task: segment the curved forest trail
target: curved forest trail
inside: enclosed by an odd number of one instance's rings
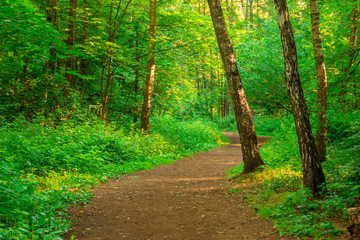
[[[251,208],[245,204],[242,195],[229,193],[228,188],[230,183],[225,177],[226,171],[238,164],[241,159],[241,153],[238,134],[232,133],[223,133],[230,139],[231,144],[205,152],[196,154],[192,157],[188,157],[171,164],[159,166],[151,170],[139,172],[116,179],[110,181],[93,190],[94,197],[91,203],[85,206],[73,209],[72,213],[73,230],[67,234],[68,239],[73,235],[78,239],[120,239],[159,240],[163,239],[186,240],[208,240],[215,239],[224,240],[251,239],[255,240],[262,239],[296,239],[291,237],[280,237],[274,230],[273,225],[269,222],[256,216]],[[265,137],[259,137],[259,142],[264,142]]]

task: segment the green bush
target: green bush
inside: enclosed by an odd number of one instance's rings
[[[162,135],[169,142],[176,147],[176,152],[183,155],[188,155],[192,153],[197,152],[204,151],[215,147],[227,141],[225,137],[220,134],[216,124],[210,121],[198,120],[179,121],[170,117],[160,117],[154,119],[152,126],[153,131]]]
[[[111,177],[117,177],[121,175],[151,168],[156,165],[168,163],[187,155],[219,146],[224,141],[224,137],[211,122],[196,120],[183,122],[167,117],[160,117],[152,120],[153,134],[145,135],[135,132],[114,131],[108,126],[104,126],[101,122],[93,121],[77,126],[71,123],[60,125],[57,129],[44,127],[35,123],[16,122],[2,126],[0,132],[0,239],[61,239],[60,235],[69,230],[69,223],[67,219],[66,207],[70,204],[86,203],[91,196],[87,189]]]
[[[336,224],[342,221],[348,221],[349,217],[346,208],[353,206],[360,195],[360,164],[358,160],[360,153],[360,127],[357,112],[345,113],[330,111],[329,116],[329,138],[327,150],[327,161],[322,164],[327,184],[327,191],[322,199],[314,199],[307,189],[303,189],[301,185],[302,173],[301,161],[298,146],[296,131],[292,117],[273,118],[261,116],[253,121],[257,124],[257,130],[263,134],[272,136],[271,142],[261,148],[261,155],[267,165],[262,172],[256,173],[250,176],[250,183],[256,190],[256,194],[249,194],[248,197],[258,210],[261,215],[274,221],[281,234],[288,234],[303,237],[325,237],[331,239],[342,233]],[[236,167],[228,172],[232,175],[240,174],[241,168]],[[251,179],[256,181],[251,183]]]

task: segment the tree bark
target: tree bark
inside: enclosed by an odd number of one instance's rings
[[[139,89],[139,83],[140,73],[139,69],[140,65],[140,54],[139,49],[140,43],[139,39],[136,39],[136,45],[135,60],[136,64],[135,68],[135,72],[134,89],[134,101],[136,105],[137,103],[137,101]],[[136,107],[133,119],[135,129],[137,127],[138,117],[138,108]],[[138,36],[138,30],[136,25],[136,33]]]
[[[240,77],[233,48],[227,30],[221,6],[220,0],[208,0],[208,2],[215,31],[226,75],[228,82],[230,94],[232,98],[235,116],[237,121],[237,125],[240,137],[241,148],[243,157],[244,167],[243,173],[247,173],[255,171],[259,166],[264,165],[259,153],[259,149],[251,115],[250,110],[242,83]]]
[[[107,54],[103,63],[100,82],[100,86],[101,102],[100,114],[99,115],[101,119],[106,120],[107,118],[107,106],[109,89],[111,78],[111,69],[113,52],[112,47],[110,44],[108,49]],[[112,33],[116,30],[113,30],[112,26],[113,4],[113,3],[111,0],[110,6],[109,23],[108,27],[108,31],[109,43],[113,43],[114,38],[112,38],[116,35]],[[105,85],[105,90],[104,87],[105,72],[107,65],[108,67],[108,74]],[[115,18],[114,23],[115,24],[116,23],[116,19]]]
[[[323,53],[319,19],[318,2],[317,0],[310,0],[310,9],[312,29],[313,44],[317,75],[318,84],[318,90],[317,94],[318,102],[318,119],[316,135],[316,146],[318,155],[318,159],[320,163],[326,161],[326,145],[327,123],[327,79],[326,70]]]
[[[226,0],[226,9],[228,13],[229,27],[230,28],[234,27],[233,26],[233,22],[230,6],[228,0]]]
[[[305,100],[299,76],[297,58],[297,52],[288,10],[286,0],[274,0],[278,18],[278,23],[283,49],[285,72],[285,82],[289,97],[290,97],[292,106],[292,111],[294,118],[297,132],[299,148],[302,161],[303,181],[303,185],[311,190],[314,195],[320,191],[321,191],[321,185],[325,183],[325,177],[323,173],[321,165],[318,161],[317,153],[314,138],[312,132],[307,110],[307,106]]]
[[[253,29],[253,14],[254,16],[253,9],[253,0],[249,0],[250,8],[250,28]]]
[[[144,132],[150,131],[150,119],[151,101],[153,86],[155,79],[155,54],[156,32],[156,16],[157,0],[150,0],[150,8],[149,39],[149,48],[148,57],[147,70],[146,79],[143,97],[143,103],[141,117],[141,127]]]
[[[346,97],[348,93],[349,84],[351,77],[351,70],[350,70],[354,63],[356,50],[357,41],[358,23],[357,24],[358,18],[358,6],[359,5],[355,4],[353,9],[352,9],[350,17],[350,31],[349,46],[350,50],[349,57],[349,63],[347,67],[344,72],[345,72],[345,79],[341,83],[340,98],[341,110],[344,110],[347,103]],[[353,0],[354,4],[357,0]],[[356,87],[356,84],[354,84],[354,87]]]
[[[116,41],[114,41],[116,33],[124,18],[127,10],[132,0],[128,1],[118,22],[117,20],[118,16],[119,18],[121,1],[118,2],[118,6],[113,20],[114,5],[112,0],[110,2],[110,9],[108,29],[109,46],[102,68],[100,80],[100,93],[102,102],[99,115],[101,119],[106,120],[108,119],[108,110],[109,90],[114,72],[116,68],[113,71],[112,65],[113,61],[113,57],[117,49],[111,45]],[[106,66],[108,68],[106,80],[105,82],[105,75]],[[106,87],[104,89],[104,82]]]
[[[357,42],[358,22],[358,6],[356,3],[351,14],[351,22],[352,22],[351,26],[350,43],[351,52],[350,63],[352,67],[353,65],[355,60],[356,48]],[[354,91],[353,89],[355,99],[354,106],[355,109],[358,109],[358,96],[357,92],[358,88],[358,80],[353,79],[353,85]],[[355,4],[357,0],[353,0],[354,2]]]
[[[69,16],[68,25],[69,30],[68,31],[67,43],[68,49],[72,50],[75,44],[75,29],[77,1],[78,0],[70,0]],[[75,69],[74,66],[75,60],[73,56],[69,56],[66,62],[66,70],[68,71],[72,71]],[[65,75],[70,87],[72,87],[74,83],[73,84],[74,79],[74,75],[67,73]]]
[[[86,54],[86,50],[85,48],[86,42],[88,38],[88,21],[89,23],[88,14],[88,2],[87,0],[83,0],[83,12],[82,16],[83,18],[83,22],[81,36],[81,43],[82,43],[84,47],[82,51]],[[85,57],[82,57],[80,60],[80,73],[82,76],[86,76],[87,74],[87,61]],[[79,84],[81,88],[82,93],[85,91],[84,86],[84,82],[82,79],[81,82]]]
[[[241,5],[244,18],[245,22],[247,21],[248,17],[247,3],[246,0],[245,1],[245,2],[244,4],[244,0],[241,0]]]
[[[29,75],[28,67],[29,59],[27,59],[24,64],[23,69],[23,81],[25,85],[24,87],[25,97],[26,116],[26,119],[30,122],[32,121],[33,111],[32,107],[33,99],[31,95],[31,82],[28,77]]]

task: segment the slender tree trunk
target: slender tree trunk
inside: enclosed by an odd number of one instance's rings
[[[56,72],[58,68],[57,66],[60,60],[57,57],[57,50],[53,45],[49,50],[50,55],[49,59],[45,65],[45,69],[44,72],[48,73],[45,75],[44,82],[43,94],[44,98],[43,107],[43,113],[44,119],[47,119],[48,113],[54,110],[55,102],[57,102],[54,96],[51,94],[55,91],[51,91],[51,86],[54,81]],[[54,28],[60,32],[59,22],[58,5],[58,0],[50,0],[49,3],[50,12],[48,16],[47,15],[47,20]]]
[[[229,89],[226,89],[225,93],[225,97],[224,102],[225,102],[225,106],[224,109],[225,107],[224,116],[225,116],[229,115],[230,111],[230,107],[229,96]]]
[[[100,116],[101,119],[106,120],[107,118],[107,111],[108,93],[111,77],[111,70],[112,58],[113,50],[112,52],[112,47],[110,44],[107,54],[103,63],[100,82],[101,103]],[[113,31],[115,31],[112,27],[113,7],[113,3],[111,0],[110,9],[109,19],[108,32],[109,42],[113,44]],[[105,74],[106,68],[108,65],[108,75],[106,81],[103,80],[105,80]],[[104,87],[104,83],[105,81],[105,90]]]
[[[75,42],[75,32],[76,16],[77,0],[70,0],[69,16],[68,25],[69,30],[68,31],[67,45],[70,50],[74,48]],[[75,61],[74,56],[69,56],[66,62],[66,70],[69,71],[74,71],[74,65]],[[74,81],[74,75],[67,73],[65,75],[70,87],[73,87]]]
[[[244,0],[241,0],[241,8],[245,21],[247,20],[246,12],[245,8],[246,10]]]
[[[226,0],[226,9],[228,13],[229,27],[230,28],[234,27],[233,26],[233,22],[230,6],[228,0]]]
[[[219,117],[222,117],[223,100],[223,83],[220,79],[220,94],[218,102],[219,107],[218,108],[218,113]]]
[[[245,20],[246,22],[249,18],[249,10],[248,1],[251,1],[249,0],[245,0]]]
[[[352,10],[351,15],[351,25],[350,44],[350,52],[351,50],[349,69],[354,65],[356,52],[357,39],[358,27],[358,5],[356,3],[354,7]],[[358,107],[358,96],[357,92],[358,88],[358,79],[353,78],[353,91],[355,100],[354,103],[354,108],[357,109]],[[355,4],[357,0],[353,0]]]
[[[81,42],[85,47],[86,42],[88,38],[87,33],[88,35],[88,12],[87,7],[88,9],[88,4],[87,0],[83,0],[83,21],[81,37]],[[86,76],[87,74],[87,62],[86,58],[82,57],[80,60],[80,73],[82,76]],[[79,84],[80,90],[81,88],[82,94],[85,90],[84,87],[84,82],[82,79],[81,82]],[[86,49],[85,48],[84,46],[83,51],[85,54]]]
[[[139,73],[140,61],[139,44],[139,39],[137,39],[136,42],[136,47],[135,60],[136,64],[135,69],[135,74],[134,91],[134,101],[137,105],[137,100],[139,89],[139,83],[140,71]],[[136,124],[138,121],[138,111],[136,107],[133,119],[135,126],[136,128]],[[136,32],[138,36],[138,29],[136,29]]]
[[[24,87],[25,97],[26,115],[26,119],[30,122],[32,121],[32,117],[33,113],[32,104],[33,100],[31,94],[31,83],[29,77],[28,79],[29,74],[28,67],[29,59],[27,59],[23,67],[23,81],[25,85]]]
[[[341,84],[340,97],[340,104],[341,110],[344,110],[345,106],[347,103],[346,97],[348,93],[349,84],[351,77],[351,70],[350,70],[353,65],[355,60],[357,40],[358,24],[357,22],[358,18],[358,6],[359,5],[355,4],[353,9],[352,9],[350,17],[350,32],[349,45],[350,49],[349,58],[349,63],[347,67],[344,72],[345,72],[345,77],[344,82],[343,80]],[[357,0],[353,0],[354,4]],[[354,84],[355,88],[356,84]]]
[[[108,105],[107,107],[109,96],[109,90],[114,72],[112,68],[113,55],[114,55],[117,49],[110,45],[106,55],[102,68],[100,80],[100,92],[102,104],[100,110],[99,117],[104,120],[107,120],[108,116]],[[108,28],[108,38],[109,43],[114,43],[115,36],[117,31],[123,20],[127,10],[132,0],[128,1],[123,11],[119,20],[117,20],[120,14],[121,1],[118,2],[117,10],[115,12],[115,16],[113,20],[114,4],[112,0],[110,2],[110,10]],[[105,79],[105,74],[106,68],[108,69],[107,73],[106,82]],[[105,88],[103,87],[105,82]]]
[[[303,183],[304,187],[310,188],[314,194],[315,194],[321,190],[320,185],[325,184],[325,177],[323,173],[321,165],[318,161],[317,153],[314,138],[312,132],[307,110],[307,107],[304,96],[299,76],[297,58],[297,53],[294,39],[286,0],[274,0],[276,11],[277,9],[278,22],[283,49],[285,68],[285,82],[289,97],[291,98],[292,110],[295,122],[298,138],[300,153],[302,161],[303,179]]]
[[[326,161],[326,145],[327,123],[327,78],[325,65],[322,46],[322,41],[321,37],[319,20],[318,1],[316,0],[310,0],[310,9],[312,29],[313,44],[317,75],[318,83],[318,90],[317,94],[318,102],[318,119],[316,135],[316,146],[318,155],[318,159],[320,163]]]
[[[253,29],[253,17],[254,13],[253,8],[253,0],[249,0],[250,8],[249,6],[250,10],[250,28]]]
[[[239,133],[244,165],[243,173],[247,173],[255,171],[259,166],[264,165],[259,153],[259,149],[251,115],[250,110],[242,83],[240,77],[233,48],[227,30],[221,6],[220,0],[208,0],[209,6],[217,40],[225,70],[232,99]]]
[[[206,0],[204,0],[203,3],[203,15],[206,15]]]
[[[141,126],[143,131],[150,131],[150,119],[151,101],[153,86],[155,79],[155,54],[156,32],[156,22],[157,0],[150,0],[150,17],[149,30],[150,28],[149,37],[149,49],[148,56],[147,71],[145,87],[143,97],[143,104],[141,116]]]

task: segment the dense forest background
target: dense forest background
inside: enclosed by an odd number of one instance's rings
[[[169,162],[184,156],[218,146],[226,141],[219,133],[224,130],[237,131],[228,87],[214,31],[207,1],[158,1],[156,14],[155,71],[150,110],[150,135],[141,134],[141,115],[150,55],[149,41],[151,34],[149,24],[151,16],[149,1],[137,0],[0,0],[0,159],[2,163],[0,167],[0,238],[9,239],[39,238],[56,239],[69,228],[65,208],[68,203],[80,203],[88,201],[90,194],[86,189],[108,178]],[[360,113],[358,21],[358,1],[319,0],[320,25],[328,83],[327,94],[327,159],[323,164],[328,190],[325,199],[318,200],[310,198],[311,193],[301,186],[301,164],[295,128],[291,113],[291,105],[284,82],[284,63],[275,7],[272,0],[222,0],[223,11],[236,56],[240,74],[250,107],[255,112],[254,121],[257,134],[273,136],[272,142],[262,149],[261,154],[267,167],[265,171],[252,177],[262,178],[252,199],[263,215],[274,220],[280,232],[300,236],[335,236],[344,232],[335,224],[350,221],[349,208],[359,204],[360,168],[358,159],[360,151]],[[318,98],[309,1],[287,0],[297,49],[300,77],[314,133],[317,125]],[[229,177],[242,171],[241,166],[231,171]]]

